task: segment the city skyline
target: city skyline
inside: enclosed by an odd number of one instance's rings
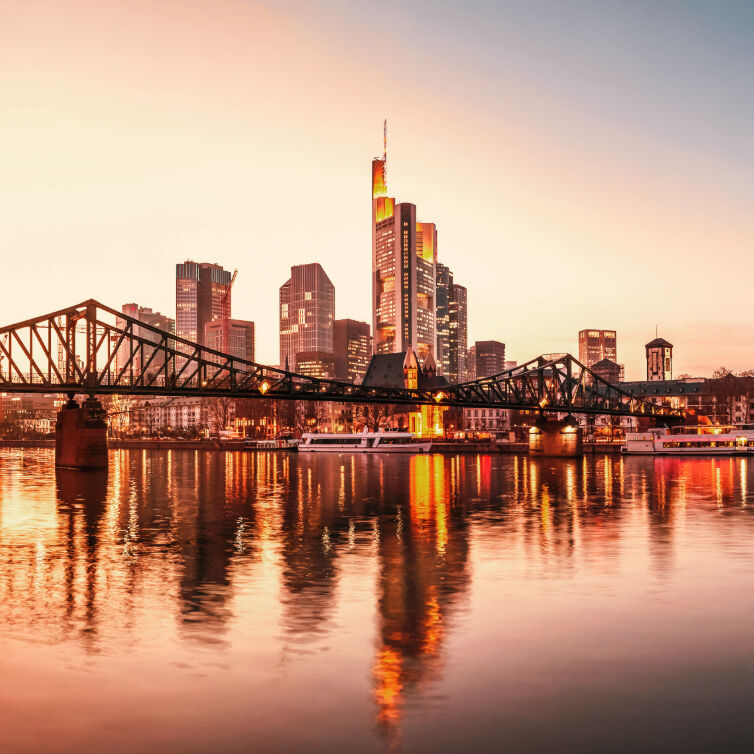
[[[6,13],[0,86],[13,115],[2,126],[4,245],[15,261],[5,271],[8,293],[0,307],[0,321],[10,323],[38,313],[41,298],[47,310],[93,296],[114,307],[131,300],[171,315],[171,269],[177,259],[210,259],[240,274],[233,292],[234,314],[257,323],[259,362],[276,363],[276,290],[291,265],[320,262],[339,291],[337,317],[369,321],[369,218],[362,201],[365,165],[376,154],[382,118],[390,122],[391,194],[414,202],[443,232],[441,259],[469,289],[469,340],[500,339],[519,362],[544,352],[577,351],[574,334],[586,324],[609,325],[619,333],[627,380],[644,373],[644,346],[656,333],[676,344],[673,372],[708,375],[722,363],[737,371],[752,366],[754,334],[744,299],[732,286],[730,271],[745,263],[752,246],[752,114],[745,95],[754,60],[743,42],[752,26],[751,9],[730,2],[727,15],[675,5],[655,12],[675,16],[676,36],[640,35],[645,10],[621,7],[619,23],[593,8],[590,16],[547,8],[481,7],[477,19],[462,19],[443,3],[434,14],[418,2],[409,14],[429,21],[426,39],[448,52],[432,69],[413,58],[414,39],[397,33],[386,44],[379,75],[406,69],[409,82],[423,87],[426,99],[419,105],[403,92],[379,86],[368,50],[375,10],[325,3],[318,13],[294,3],[263,5],[181,3],[149,4],[156,23],[143,24],[146,3],[123,6],[61,1],[42,16],[21,5]],[[506,71],[489,65],[487,24],[504,37]],[[340,207],[337,231],[321,221],[323,196]],[[523,28],[532,53],[527,55],[505,29]],[[305,55],[310,92],[298,98],[300,65]],[[559,55],[582,43],[584,53],[558,69]],[[255,47],[245,43],[261,22],[270,33]],[[331,50],[334,40],[352,65],[344,72]],[[579,72],[596,68],[601,70],[578,85]],[[29,296],[23,281],[34,275],[35,296]],[[53,136],[45,129],[52,118],[59,125]],[[134,38],[141,54],[132,61]],[[565,24],[570,41],[558,38]],[[389,2],[380,12],[397,13]]]

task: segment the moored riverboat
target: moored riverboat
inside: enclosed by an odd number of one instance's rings
[[[305,433],[298,448],[299,452],[356,452],[421,453],[430,452],[431,442],[418,439],[410,432],[390,432],[368,432],[349,434]]]
[[[627,433],[625,446],[621,449],[624,453],[631,454],[712,455],[745,455],[754,454],[754,425],[727,425],[721,426],[705,425],[653,428],[643,432]]]

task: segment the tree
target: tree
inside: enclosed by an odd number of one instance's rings
[[[389,419],[394,413],[393,407],[387,404],[358,404],[354,411],[354,428],[364,429],[371,432],[376,432],[383,428],[387,425]]]
[[[209,416],[209,423],[212,431],[219,432],[228,429],[235,414],[235,399],[228,397],[212,397],[205,399],[205,405],[207,408]]]
[[[294,429],[299,433],[315,431],[323,424],[327,421],[327,410],[324,402],[312,401],[295,401],[294,424]]]
[[[730,370],[724,366],[721,366],[713,372],[712,377],[714,379],[721,379],[727,376],[732,374],[731,370]]]

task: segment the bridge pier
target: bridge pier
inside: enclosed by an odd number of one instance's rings
[[[529,434],[529,453],[532,455],[554,457],[577,457],[583,455],[583,431],[571,417],[564,420],[557,420],[540,417],[530,429]]]
[[[98,399],[91,396],[79,405],[70,394],[69,399],[58,414],[56,422],[56,450],[55,463],[56,467],[74,469],[106,469],[108,464],[105,413]]]

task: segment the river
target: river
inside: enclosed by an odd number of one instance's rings
[[[748,751],[754,728],[754,462],[745,458],[705,459],[591,457],[575,460],[499,455],[396,456],[192,451],[111,451],[108,473],[56,472],[50,450],[0,449],[0,749],[4,752],[386,752],[587,752]]]

